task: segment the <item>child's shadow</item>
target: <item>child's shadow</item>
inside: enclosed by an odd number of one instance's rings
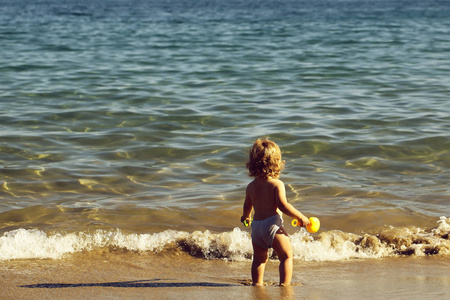
[[[206,282],[175,282],[163,281],[160,279],[154,279],[152,280],[140,280],[134,281],[116,282],[94,283],[46,283],[26,285],[20,286],[26,288],[45,288],[49,289],[56,288],[65,288],[88,287],[109,287],[132,288],[162,288],[171,287],[169,288],[178,287],[222,287],[239,286],[235,284],[214,283]]]

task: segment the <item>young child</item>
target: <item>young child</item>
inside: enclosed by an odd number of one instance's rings
[[[282,170],[284,169],[285,161],[282,160],[280,149],[277,144],[268,139],[259,138],[254,144],[249,153],[249,160],[246,165],[250,176],[255,178],[247,187],[241,222],[247,221],[250,224],[252,210],[254,210],[253,220],[251,223],[252,229],[253,259],[251,272],[254,286],[262,286],[265,267],[268,260],[268,249],[272,247],[277,254],[280,261],[279,269],[280,275],[280,285],[290,285],[293,269],[293,253],[289,237],[284,228],[281,213],[284,213],[289,216],[298,220],[303,227],[307,226],[310,222],[304,215],[287,202],[284,183],[278,179]]]

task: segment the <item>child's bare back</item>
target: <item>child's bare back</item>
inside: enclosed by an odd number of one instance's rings
[[[284,183],[280,179],[258,177],[248,185],[246,191],[246,198],[244,204],[251,205],[254,211],[253,220],[263,220],[276,214],[280,214],[284,213],[291,217],[300,220],[303,226],[306,226],[310,221],[290,204],[287,201]]]
[[[254,212],[253,220],[263,220],[276,214],[281,214],[281,212],[278,208],[277,202],[276,195],[279,194],[280,186],[284,184],[278,179],[271,179],[262,178],[258,177],[253,181],[249,184],[246,190],[246,196],[251,202],[253,206]]]

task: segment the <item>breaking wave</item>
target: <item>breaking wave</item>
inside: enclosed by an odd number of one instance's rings
[[[0,238],[0,260],[29,259],[60,259],[72,253],[81,252],[92,252],[97,250],[108,251],[127,251],[140,253],[146,255],[175,251],[186,253],[190,255],[207,259],[221,259],[235,261],[251,260],[252,254],[251,236],[248,232],[236,228],[230,232],[214,233],[207,230],[203,231],[186,232],[171,230],[149,234],[125,233],[117,229],[108,231],[98,230],[92,233],[82,232],[49,234],[39,230],[19,229],[4,233]],[[380,230],[374,234],[364,234],[360,235],[336,230],[323,232],[313,237],[303,229],[290,236],[295,259],[306,261],[334,261],[355,258],[380,258],[392,256],[411,255],[419,256],[432,255],[450,255],[450,218],[442,217],[437,222],[437,227],[428,231],[415,227],[393,227]]]

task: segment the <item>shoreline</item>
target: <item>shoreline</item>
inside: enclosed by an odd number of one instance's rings
[[[388,297],[392,299],[447,299],[450,288],[450,257],[406,257],[375,259],[359,259],[331,262],[312,262],[294,261],[293,287],[278,287],[278,261],[272,260],[268,263],[265,274],[265,281],[270,285],[262,287],[249,286],[251,261],[237,262],[229,262],[221,260],[207,260],[176,253],[150,256],[117,252],[119,253],[81,253],[59,260],[24,260],[0,262],[0,276],[2,284],[2,299],[177,299],[182,295],[191,299],[231,299],[236,298],[265,299],[300,299],[304,298],[323,299],[351,299]]]

